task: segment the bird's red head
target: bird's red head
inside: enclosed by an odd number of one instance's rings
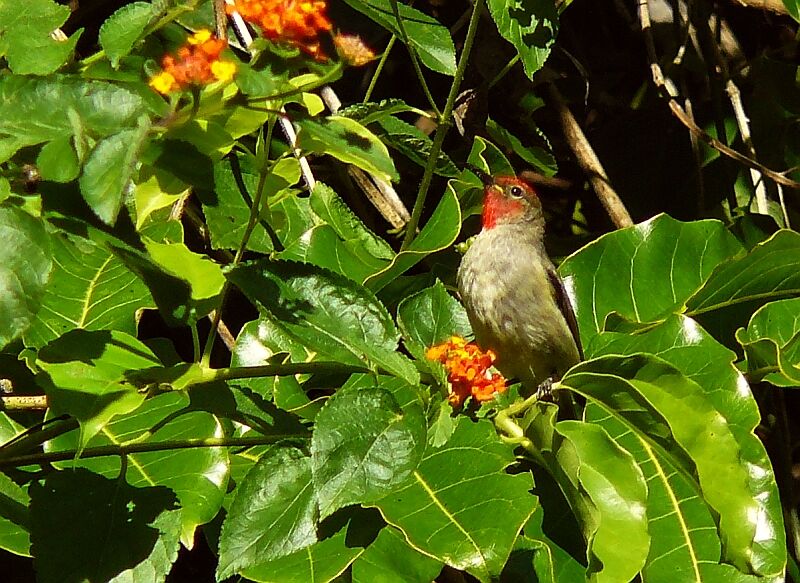
[[[500,176],[487,181],[485,186],[482,219],[483,229],[492,229],[499,224],[522,223],[536,220],[542,217],[541,204],[532,186],[522,179],[512,176]]]

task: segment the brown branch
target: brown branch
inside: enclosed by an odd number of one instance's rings
[[[597,195],[615,226],[621,228],[632,226],[633,222],[624,204],[612,186],[604,168],[572,113],[567,106],[555,85],[551,83],[548,87],[550,98],[556,108],[565,138],[576,157],[580,166],[587,175]]]
[[[639,0],[639,10],[641,27],[644,37],[653,80],[657,88],[667,100],[669,108],[675,117],[693,134],[701,141],[723,154],[747,167],[758,171],[778,184],[794,189],[800,189],[800,183],[786,177],[784,173],[775,171],[724,144],[706,132],[695,123],[677,101],[666,85],[664,74],[658,62],[651,27],[649,5],[649,0]]]

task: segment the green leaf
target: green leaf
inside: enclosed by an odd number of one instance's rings
[[[398,1],[398,8],[409,43],[416,51],[421,62],[433,71],[446,75],[453,76],[456,70],[455,49],[449,31],[435,19],[416,9],[402,3]],[[344,0],[353,8],[361,12],[388,30],[400,39],[404,38],[399,29],[389,0]]]
[[[752,554],[758,520],[758,504],[749,489],[749,467],[741,457],[742,451],[726,419],[716,410],[699,385],[662,360],[652,356],[639,354],[626,357],[612,356],[598,358],[573,367],[562,380],[562,385],[576,391],[602,410],[603,416],[612,417],[624,425],[649,447],[658,451],[688,479],[697,482],[705,500],[720,517],[720,531],[729,562],[746,570]]]
[[[416,550],[406,542],[401,532],[394,528],[387,526],[381,530],[378,536],[354,562],[352,568],[352,583],[393,583],[400,581],[407,583],[429,583],[435,579],[441,570],[442,566],[440,562],[425,555]]]
[[[5,473],[0,472],[0,549],[22,556],[30,556],[30,519],[29,508],[30,498],[26,489],[13,482]]]
[[[112,329],[134,336],[140,310],[154,305],[147,288],[135,274],[127,269],[121,261],[104,247],[96,244],[90,240],[72,236],[64,232],[57,232],[51,237],[54,268],[42,302],[42,308],[23,337],[27,346],[40,347],[68,331],[74,329],[99,330]]]
[[[298,147],[304,150],[321,154],[328,154],[346,163],[353,164],[387,181],[400,179],[385,145],[369,130],[354,119],[333,115],[322,119],[303,119],[296,121],[300,129],[298,133]]]
[[[250,567],[289,555],[294,552],[307,547],[317,541],[315,526],[317,510],[312,483],[311,459],[298,450],[286,447],[274,447],[261,458],[237,487],[236,494],[222,528],[219,544],[219,563],[217,569],[217,579],[221,580]]]
[[[78,419],[81,425],[79,445],[81,449],[115,416],[131,412],[143,402],[145,395],[137,391],[136,387],[126,381],[126,372],[162,365],[146,345],[135,338],[118,331],[87,331],[78,329],[67,333],[38,351],[36,363],[44,372],[36,378],[46,391],[50,408],[54,415],[68,414]]]
[[[763,380],[780,387],[791,387],[800,386],[800,297],[768,303],[756,311],[751,318],[746,329],[739,329],[736,334],[737,341],[744,347],[748,377],[753,381]]]
[[[5,57],[9,67],[16,75],[47,75],[57,70],[70,57],[81,34],[82,29],[64,41],[54,39],[51,34],[65,23],[70,14],[69,7],[59,5],[50,0],[32,0],[21,5],[9,0],[0,0],[0,57]]]
[[[408,478],[421,459],[426,441],[426,424],[422,408],[418,406],[401,409],[391,392],[382,388],[374,388],[340,391],[332,396],[316,417],[311,446],[312,462],[316,494],[322,519],[347,505],[372,501],[389,493]]]
[[[512,151],[522,159],[541,172],[546,176],[553,176],[558,170],[557,162],[550,151],[541,146],[535,145],[525,145],[511,132],[498,124],[494,120],[488,119],[486,126],[487,130],[492,139],[499,144],[503,145],[507,149]],[[548,146],[550,146],[544,134],[537,130],[537,132],[542,141]]]
[[[138,119],[145,110],[145,105],[141,97],[128,90],[108,82],[98,81],[87,81],[76,77],[52,76],[45,79],[7,75],[0,77],[0,136],[5,135],[15,139],[20,147],[37,144],[63,137],[71,137],[81,130],[100,136],[109,136],[123,129],[136,127]]]
[[[410,361],[396,350],[399,335],[389,314],[371,292],[344,277],[310,265],[279,261],[261,260],[240,265],[227,273],[228,278],[263,309],[264,316],[291,338],[317,354],[319,359],[328,359],[347,364],[379,367],[414,384],[418,381],[418,375]]]
[[[189,185],[169,172],[157,167],[147,167],[142,169],[136,181],[134,193],[134,199],[136,211],[136,227],[139,231],[153,212],[171,206],[190,192]]]
[[[40,220],[17,208],[1,205],[0,210],[0,348],[4,346],[27,330],[33,321],[40,308],[52,267],[51,244],[50,239]]]
[[[382,129],[378,134],[388,145],[406,156],[411,160],[424,168],[431,153],[432,141],[426,134],[414,126],[391,116],[387,116],[375,122]],[[459,170],[447,154],[439,152],[434,170],[437,175],[448,177],[454,177],[459,174]]]
[[[403,100],[396,98],[389,98],[377,102],[355,103],[337,110],[337,115],[352,118],[366,125],[398,113],[413,112],[419,115],[427,115],[424,111],[406,104]]]
[[[426,348],[445,341],[451,336],[456,335],[465,338],[470,336],[472,332],[466,312],[461,304],[449,294],[442,283],[438,281],[434,285],[403,300],[398,307],[398,325],[403,333],[406,345],[411,353],[418,359],[424,359]]]
[[[719,330],[721,335],[732,335],[736,328],[745,324],[756,307],[770,301],[800,294],[800,271],[796,268],[800,261],[800,233],[787,230],[781,230],[764,242],[754,247],[747,255],[736,258],[721,265],[715,270],[701,288],[686,302],[687,314],[697,318],[713,333]]]
[[[530,473],[508,475],[504,469],[514,461],[511,448],[500,441],[490,421],[475,422],[462,417],[449,441],[440,448],[429,448],[419,466],[406,485],[376,503],[387,522],[401,530],[409,544],[422,552],[457,569],[465,570],[485,583],[500,574],[520,529],[535,509],[536,498],[529,493],[532,483]]]
[[[664,359],[702,387],[707,398],[725,418],[741,450],[741,457],[752,470],[748,474],[748,485],[752,499],[758,505],[759,535],[754,542],[751,560],[757,572],[770,576],[783,572],[785,561],[785,544],[781,505],[770,462],[762,442],[754,433],[760,422],[758,407],[743,377],[733,364],[737,357],[697,325],[695,321],[683,316],[673,316],[651,330],[634,335],[606,332],[597,336],[586,352],[593,356],[620,354],[631,355],[646,351]],[[710,562],[715,563],[720,560],[720,543],[709,508],[696,496],[697,482],[676,471],[674,465],[664,453],[647,445],[623,423],[616,422],[598,407],[590,405],[586,411],[587,417],[600,424],[637,459],[649,484],[648,514],[656,519],[650,528],[652,543],[646,573],[669,575],[678,569],[694,577]],[[667,556],[670,560],[657,560]]]
[[[64,183],[70,182],[79,176],[80,168],[80,164],[70,138],[64,137],[52,141],[44,146],[37,157],[36,164],[39,169],[42,179],[55,182]]]
[[[452,186],[448,185],[439,203],[428,221],[406,250],[397,254],[389,265],[381,271],[371,276],[364,281],[364,285],[377,292],[429,255],[447,248],[454,242],[460,231],[461,223],[461,216],[459,204]]]
[[[591,501],[595,515],[591,524],[583,527],[589,531],[589,566],[588,573],[592,581],[631,581],[641,569],[647,557],[650,543],[647,517],[645,512],[647,492],[646,481],[631,455],[614,442],[602,428],[577,421],[568,420],[556,424],[555,430],[567,440],[561,444],[557,455],[564,471],[570,474],[574,485],[579,484]],[[625,541],[624,545],[619,544],[620,539]]]
[[[231,155],[214,164],[214,196],[202,194],[203,208],[210,233],[213,249],[238,249],[244,236],[250,215],[250,209],[257,191],[259,175],[245,158],[235,158]],[[293,195],[288,189],[300,180],[300,169],[297,160],[292,157],[278,161],[273,167],[264,182],[264,191],[267,201],[262,203],[258,219],[247,243],[247,249],[263,253],[273,252],[273,243],[267,229],[268,225],[279,226],[280,222],[273,220],[292,211]]]
[[[244,577],[257,583],[327,583],[336,580],[345,570],[363,551],[362,547],[353,547],[348,540],[348,531],[344,528],[332,536],[286,556],[243,569],[241,573]]]
[[[186,548],[192,549],[196,527],[212,520],[221,507],[228,483],[228,456],[225,448],[207,448],[177,449],[166,452],[135,453],[127,456],[126,482],[133,487],[165,486],[174,492],[180,504],[181,541]],[[189,399],[185,393],[173,392],[152,397],[130,414],[116,417],[88,442],[87,447],[111,446],[135,440],[151,443],[184,441],[190,439],[220,438],[224,436],[221,424],[213,415],[204,411],[188,411]],[[83,467],[110,479],[118,477],[121,469],[120,458],[115,456],[79,459],[62,464],[67,468]],[[70,432],[47,442],[44,447],[47,452],[74,450],[79,447],[77,432]]]
[[[107,57],[114,68],[118,68],[121,59],[129,54],[134,45],[143,35],[146,28],[154,19],[157,15],[157,5],[144,2],[134,2],[119,9],[110,16],[102,25],[99,32],[99,42]]]
[[[169,489],[161,486],[140,488],[129,485],[123,480],[109,479],[79,468],[72,470],[50,472],[42,482],[36,482],[30,487],[31,540],[37,579],[42,583],[76,583],[80,581],[102,581],[112,583],[123,583],[133,581],[163,581],[178,555],[180,527],[178,511],[172,510],[176,497]]]
[[[559,269],[570,294],[584,344],[588,344],[597,333],[606,329],[608,317],[613,314],[638,323],[658,321],[675,312],[683,311],[684,302],[701,287],[720,263],[742,252],[742,245],[727,232],[721,222],[708,220],[684,223],[662,214],[643,223],[608,234],[592,242],[565,260]]]
[[[89,155],[79,181],[81,193],[88,204],[99,218],[107,224],[111,225],[115,222],[122,205],[124,196],[131,187],[131,181],[138,155],[146,139],[150,121],[143,117],[138,128],[133,130],[124,130],[100,141]]]
[[[541,69],[549,54],[558,32],[558,14],[555,4],[547,0],[488,0],[489,11],[501,35],[513,45],[521,58],[527,76],[532,79],[534,74]]]
[[[783,4],[786,8],[789,14],[796,20],[800,23],[800,3],[796,0],[783,0]]]

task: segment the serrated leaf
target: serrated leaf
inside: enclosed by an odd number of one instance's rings
[[[308,119],[298,120],[297,124],[300,128],[298,135],[298,145],[301,149],[321,154],[328,154],[346,163],[352,164],[387,181],[398,180],[399,176],[386,147],[375,134],[353,119],[334,115],[321,119]]]
[[[419,463],[425,447],[426,427],[423,411],[419,406],[402,409],[390,392],[382,388],[373,387],[364,389],[341,390],[331,397],[316,417],[311,449],[315,489],[322,519],[347,505],[372,501],[385,495],[406,480]]]
[[[138,128],[133,130],[124,130],[100,141],[89,155],[79,180],[81,193],[87,203],[98,217],[107,224],[113,225],[121,208],[124,196],[132,186],[131,181],[138,155],[146,139],[150,121],[143,117]]]
[[[188,548],[192,549],[196,527],[212,520],[219,510],[228,484],[228,456],[225,448],[193,448],[159,452],[129,454],[125,481],[133,487],[164,486],[174,492],[180,504],[181,543]],[[151,443],[184,441],[188,439],[220,438],[224,436],[221,424],[213,415],[205,411],[187,411],[189,399],[185,393],[171,392],[153,397],[129,414],[115,418],[87,443],[87,447],[111,446],[134,440],[141,441],[147,432],[146,441]],[[110,479],[118,478],[120,471],[120,458],[114,456],[88,459],[79,459],[61,464],[66,468],[82,467]],[[44,447],[47,452],[74,450],[79,447],[77,432],[70,432],[47,442]]]
[[[40,220],[20,209],[8,206],[0,206],[0,348],[4,346],[27,330],[38,313],[52,268],[51,244],[50,239]]]
[[[109,17],[102,25],[99,32],[99,42],[106,55],[114,68],[118,68],[121,58],[126,57],[135,44],[142,36],[146,28],[157,14],[156,10],[154,5],[146,2],[135,2],[120,8]]]
[[[280,261],[262,260],[241,265],[229,271],[226,276],[252,300],[258,304],[282,331],[321,358],[325,358],[346,364],[378,366],[414,384],[418,381],[418,375],[410,361],[396,350],[399,335],[389,314],[370,291],[344,277],[310,265]]]
[[[594,523],[583,527],[589,530],[588,544],[589,564],[588,573],[590,581],[631,581],[645,564],[650,544],[646,511],[647,487],[642,473],[631,455],[614,442],[602,428],[577,421],[568,420],[557,423],[554,430],[567,439],[561,445],[556,455],[562,462],[561,467],[566,473],[575,472],[571,477],[586,493],[594,507]],[[619,544],[619,539],[626,540],[624,545]],[[562,451],[566,448],[571,450],[566,454]]]
[[[338,115],[358,120],[364,125],[368,125],[385,117],[399,113],[414,112],[420,115],[426,115],[424,111],[408,105],[403,100],[396,98],[389,98],[376,102],[356,103],[342,108],[337,111]]]
[[[643,223],[605,235],[586,246],[565,260],[558,269],[572,298],[583,342],[588,343],[597,333],[606,329],[606,322],[610,315],[615,314],[637,323],[658,321],[675,312],[681,312],[685,303],[705,282],[719,264],[743,252],[741,244],[727,232],[721,222],[709,220],[684,223],[665,215],[660,215]]]
[[[486,128],[489,134],[494,141],[517,154],[522,159],[541,172],[546,176],[552,176],[557,172],[558,168],[557,163],[551,152],[540,146],[531,144],[525,145],[512,133],[507,129],[501,126],[491,119],[487,120]],[[549,147],[549,143],[543,133],[537,130],[537,133],[541,140]]]
[[[380,129],[378,135],[390,146],[424,168],[430,156],[432,147],[432,140],[423,132],[412,125],[393,117],[389,116],[383,118],[376,122]],[[434,171],[438,175],[446,177],[454,177],[459,174],[459,170],[447,154],[441,151],[438,155]]]
[[[759,534],[753,545],[752,562],[758,572],[771,576],[783,572],[785,557],[785,542],[780,501],[770,462],[762,442],[754,433],[760,422],[758,407],[742,375],[733,364],[737,357],[699,327],[695,321],[683,316],[674,316],[649,331],[633,335],[607,332],[600,334],[588,348],[588,353],[593,356],[605,354],[635,354],[645,350],[664,359],[702,387],[707,398],[725,418],[741,450],[741,457],[754,471],[749,472],[748,483],[752,498],[758,506]],[[674,464],[664,454],[644,443],[623,424],[617,423],[598,407],[591,405],[586,410],[587,417],[600,424],[629,451],[635,456],[647,478],[650,490],[647,512],[658,521],[651,529],[652,543],[646,571],[653,574],[660,573],[664,576],[680,570],[695,578],[703,569],[703,565],[720,560],[720,543],[709,508],[696,494],[697,484],[675,470]],[[669,560],[659,559],[669,555]]]
[[[80,167],[78,158],[70,138],[63,137],[45,144],[37,157],[36,164],[39,169],[42,179],[55,182],[64,183],[70,182],[79,176]]]
[[[388,266],[381,271],[369,277],[364,281],[364,285],[377,292],[399,276],[431,254],[449,247],[455,240],[460,230],[461,222],[461,214],[459,204],[452,186],[448,185],[439,203],[428,221],[406,250],[399,252]]]
[[[449,31],[435,19],[420,11],[407,5],[398,2],[398,8],[410,44],[417,52],[422,63],[432,70],[452,77],[456,72],[455,50]],[[404,38],[399,29],[389,0],[344,0],[353,8],[361,12],[391,32],[400,39]]]
[[[18,75],[47,75],[57,70],[70,57],[81,34],[82,28],[65,41],[57,40],[51,36],[54,30],[62,26],[70,15],[69,7],[59,5],[50,0],[31,0],[21,5],[7,0],[2,0],[0,4],[0,57],[5,57],[11,70]]]
[[[315,527],[317,511],[312,482],[311,459],[298,450],[286,447],[274,447],[261,458],[237,487],[236,494],[222,528],[219,545],[219,563],[217,569],[217,579],[222,580],[245,569],[273,560],[285,557],[316,542],[317,538]]]
[[[151,214],[163,208],[171,206],[191,191],[189,185],[171,173],[156,167],[143,168],[136,182],[133,195],[136,211],[136,224],[137,230],[142,228]]]
[[[164,580],[178,554],[180,527],[178,512],[174,510],[175,496],[169,489],[161,486],[138,488],[129,485],[123,480],[109,479],[83,469],[49,472],[44,480],[31,485],[31,530],[32,552],[38,580],[43,583],[76,583],[84,581],[102,581],[112,583]]]
[[[622,423],[640,439],[666,457],[688,480],[697,482],[705,500],[720,515],[720,529],[727,560],[746,570],[752,555],[758,517],[758,504],[749,489],[749,469],[741,457],[742,451],[726,420],[712,405],[700,387],[669,364],[653,356],[640,354],[626,357],[617,356],[602,357],[579,364],[569,371],[562,381],[563,385],[581,394],[605,413]]]
[[[54,415],[68,414],[78,419],[81,425],[79,445],[81,449],[114,417],[135,410],[143,401],[146,396],[126,381],[126,372],[162,365],[146,345],[135,338],[118,331],[87,331],[78,329],[69,332],[41,349],[38,353],[36,362],[43,372],[36,378],[47,394],[49,407]]]
[[[558,32],[558,14],[555,3],[545,0],[525,1],[521,0],[488,0],[489,11],[501,35],[515,47],[521,58],[527,76],[532,79],[534,74],[544,65]]]
[[[491,422],[485,421],[474,422],[462,416],[450,440],[439,448],[429,448],[418,468],[404,486],[376,503],[387,522],[400,529],[413,547],[457,569],[465,570],[485,583],[500,574],[520,529],[536,507],[536,498],[529,493],[532,483],[530,474],[508,475],[504,470],[514,460],[511,448],[500,441]]]
[[[138,311],[154,305],[147,288],[135,274],[128,270],[122,262],[105,248],[97,245],[91,240],[74,237],[62,232],[52,235],[52,255],[55,265],[42,302],[42,308],[23,337],[27,346],[40,347],[68,331],[76,328],[90,330],[113,329],[135,336]]]
[[[418,359],[424,359],[424,349],[447,340],[452,334],[465,338],[470,336],[472,332],[466,312],[462,305],[448,293],[443,284],[438,281],[434,285],[403,300],[398,307],[398,323],[410,352]]]

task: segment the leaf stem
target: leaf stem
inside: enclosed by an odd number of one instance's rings
[[[408,50],[414,68],[422,89],[432,108],[438,117],[443,117],[427,85],[421,68],[416,50],[411,44],[401,17],[397,0],[390,0],[391,7],[398,26],[401,37]]]
[[[397,39],[396,35],[392,35],[377,65],[363,99],[361,103],[365,103],[369,101],[379,78],[388,59],[388,57]]]
[[[402,245],[401,250],[407,249],[414,239],[427,195],[442,146],[447,133],[452,124],[451,117],[464,75],[477,30],[480,15],[486,0],[476,0],[470,19],[465,41],[450,91],[443,111],[439,118],[439,122],[415,202]]]
[[[250,447],[260,445],[266,445],[287,440],[307,440],[309,436],[301,434],[286,434],[280,435],[253,437],[191,439],[145,443],[117,444],[87,448],[82,451],[78,459],[85,459],[110,456],[125,456],[136,453],[165,451],[183,449],[220,447]],[[63,450],[65,451],[21,455],[0,459],[0,467],[16,467],[34,464],[49,463],[76,459],[77,450]]]

